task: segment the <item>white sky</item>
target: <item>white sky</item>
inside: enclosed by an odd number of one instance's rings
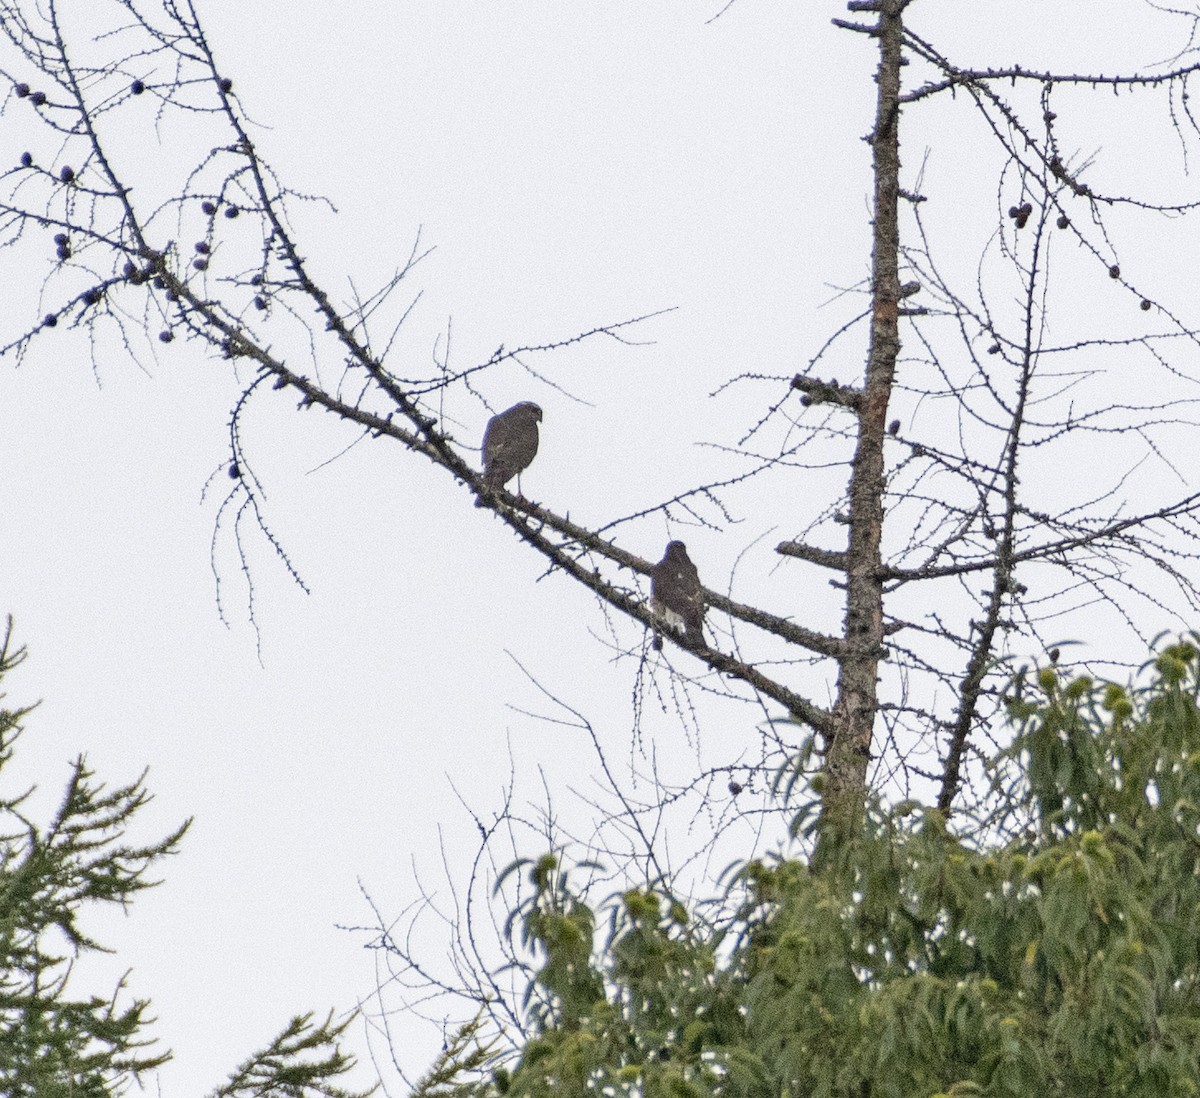
[[[155,802],[142,819],[147,838],[195,815],[182,855],[164,868],[165,883],[100,932],[159,1016],[157,1031],[176,1056],[160,1077],[164,1096],[202,1094],[297,1011],[344,1010],[371,993],[375,976],[361,938],[336,927],[371,921],[358,882],[395,916],[418,895],[413,864],[439,886],[439,838],[460,859],[472,850],[473,828],[450,783],[484,816],[497,809],[513,766],[520,804],[540,800],[543,779],[569,818],[596,765],[585,737],[520,713],[550,709],[511,657],[592,721],[610,756],[625,767],[649,748],[631,741],[634,662],[614,660],[596,603],[534,560],[470,495],[395,447],[364,443],[320,470],[353,436],[312,412],[297,417],[289,398],[260,401],[247,421],[246,442],[270,493],[268,519],[312,591],[305,597],[253,534],[248,544],[263,651],[260,667],[231,537],[216,543],[230,629],[218,620],[209,555],[216,506],[199,501],[207,476],[227,458],[227,415],[240,387],[227,368],[177,341],[147,375],[109,352],[95,376],[84,345],[66,333],[46,340],[18,371],[0,361],[0,612],[11,611],[31,660],[8,681],[10,706],[41,698],[5,788],[36,781],[46,807],[57,799],[68,760],[83,751],[102,779],[125,782],[147,766]],[[331,198],[340,215],[313,207],[297,218],[303,249],[334,294],[376,286],[407,255],[417,231],[437,249],[412,277],[423,294],[399,353],[422,370],[451,317],[455,363],[673,306],[638,332],[646,347],[600,341],[536,361],[578,404],[508,367],[481,382],[494,407],[534,398],[545,408],[541,453],[525,479],[526,492],[586,523],[639,508],[728,468],[721,453],[777,394],[775,387],[707,395],[733,373],[793,374],[848,313],[831,291],[866,274],[868,150],[875,59],[868,41],[830,26],[843,5],[742,0],[708,26],[719,5],[645,0],[586,5],[557,2],[210,0],[202,5],[209,33],[265,155],[290,187]],[[911,9],[918,32],[981,63],[1114,68],[1162,59],[1167,41],[1122,32],[1149,12],[1136,3],[989,5],[920,0]],[[735,591],[813,627],[836,631],[841,612],[832,593],[796,585],[801,566],[779,565],[771,547],[808,519],[805,482],[739,501],[738,523],[722,533],[640,525],[627,546],[655,559],[669,533],[683,533],[707,584],[724,589],[740,553]],[[915,173],[928,145],[927,192],[987,211],[995,206],[995,170],[944,135],[942,107],[907,135],[905,169]],[[755,710],[709,703],[698,742],[652,706],[645,720],[668,769],[723,761],[754,744]],[[402,1065],[418,1074],[439,1044],[437,1030],[405,1028]],[[487,414],[465,397],[453,409],[465,443],[476,444]],[[155,168],[151,121],[131,113],[126,143]],[[972,271],[992,224],[963,225],[962,269]],[[843,380],[857,376],[863,343],[852,339],[841,353]],[[828,701],[825,672],[803,681],[817,703]],[[364,1055],[361,1026],[349,1046]],[[1107,167],[1132,171],[1121,153]]]

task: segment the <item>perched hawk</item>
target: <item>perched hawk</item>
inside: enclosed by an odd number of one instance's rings
[[[667,545],[663,559],[654,566],[651,572],[651,608],[665,623],[675,629],[682,627],[687,640],[693,643],[704,644],[702,627],[705,610],[703,594],[696,567],[689,558],[684,543],[676,540]],[[656,634],[653,645],[657,651],[662,649],[661,637]]]
[[[502,488],[531,464],[538,451],[539,437],[538,424],[542,418],[542,408],[531,402],[521,402],[492,417],[486,426],[482,446],[485,484],[494,489]],[[476,506],[483,506],[483,499],[477,499]]]

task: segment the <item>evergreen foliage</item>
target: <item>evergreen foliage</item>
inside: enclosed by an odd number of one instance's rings
[[[0,1093],[17,1098],[58,1095],[97,1098],[121,1092],[129,1082],[163,1063],[168,1055],[149,1051],[152,1041],[142,1036],[149,1004],[139,999],[126,1002],[125,986],[118,986],[111,998],[74,997],[69,987],[73,958],[102,947],[88,935],[79,921],[83,912],[100,905],[125,905],[141,890],[155,883],[146,876],[153,865],[176,850],[188,824],[161,840],[142,847],[124,843],[128,821],[149,799],[142,780],[110,791],[99,785],[81,757],[73,763],[61,804],[47,827],[36,826],[21,810],[28,793],[0,800],[0,999]],[[31,709],[0,710],[0,773],[11,760],[23,719]],[[24,650],[11,650],[11,624],[0,648],[0,679],[23,661]]]
[[[365,1098],[370,1092],[352,1092],[331,1082],[353,1065],[353,1060],[339,1049],[338,1041],[354,1017],[335,1023],[331,1014],[319,1025],[313,1025],[310,1014],[294,1017],[268,1046],[249,1057],[231,1076],[228,1082],[211,1093],[213,1098]]]
[[[1153,661],[1150,685],[1134,691],[1082,677],[1064,682],[1053,668],[1014,683],[1009,702],[1014,742],[991,763],[996,792],[991,841],[961,835],[934,809],[871,806],[861,831],[816,866],[795,857],[751,862],[738,872],[723,921],[706,923],[660,888],[632,889],[607,904],[606,932],[552,855],[528,867],[532,895],[512,916],[512,927],[540,960],[527,1000],[534,1034],[490,1081],[491,1093],[555,1097],[588,1094],[668,1096],[1006,1096],[1186,1095],[1200,1093],[1200,717],[1197,649],[1180,642]]]
[[[140,891],[159,883],[149,876],[155,865],[178,850],[190,820],[163,839],[140,846],[126,840],[132,819],[150,798],[143,779],[111,790],[98,783],[82,757],[73,762],[62,801],[47,826],[38,826],[22,809],[30,793],[0,798],[0,1094],[8,1098],[109,1098],[127,1092],[131,1083],[147,1084],[152,1073],[170,1057],[168,1052],[151,1050],[155,1040],[147,1034],[150,1005],[145,999],[130,999],[123,978],[109,997],[76,995],[71,979],[76,963],[91,952],[105,949],[85,930],[84,915],[106,905],[127,906]],[[224,1086],[213,1092],[215,1098],[356,1098],[333,1083],[352,1063],[336,1045],[348,1022],[313,1026],[307,1016],[294,1019],[267,1048],[249,1058]],[[11,710],[0,707],[0,777],[13,756],[14,744],[32,707]],[[0,681],[25,658],[25,650],[11,648],[11,619],[0,643]]]

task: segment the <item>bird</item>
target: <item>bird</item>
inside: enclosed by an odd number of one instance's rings
[[[668,543],[663,558],[651,569],[651,608],[665,623],[675,629],[682,627],[686,639],[692,644],[704,644],[703,623],[705,608],[703,592],[696,567],[690,559],[683,541],[673,540]],[[661,651],[662,641],[656,630],[653,647]]]
[[[530,465],[537,453],[539,442],[538,424],[542,418],[542,409],[535,403],[523,401],[492,417],[486,427],[482,443],[484,483],[491,489],[500,489]],[[484,506],[484,499],[477,498],[476,507]]]

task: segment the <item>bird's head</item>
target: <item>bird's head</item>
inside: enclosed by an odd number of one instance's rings
[[[513,410],[519,410],[525,416],[537,422],[541,422],[543,414],[541,407],[534,403],[526,401],[518,403]]]
[[[686,547],[682,541],[676,540],[669,542],[666,548],[666,556],[671,559],[684,560],[688,559]]]

